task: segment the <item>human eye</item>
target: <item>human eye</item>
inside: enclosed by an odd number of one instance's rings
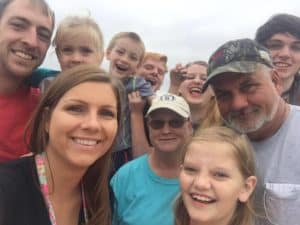
[[[70,46],[65,46],[61,48],[61,51],[62,53],[67,55],[72,54],[73,50],[74,49]]]
[[[195,174],[197,171],[197,169],[192,166],[187,165],[183,165],[183,171],[188,174]]]
[[[151,119],[149,123],[150,127],[153,129],[161,129],[164,125],[164,121],[156,119]]]
[[[201,75],[200,77],[200,81],[201,80],[205,82],[207,80],[207,76],[205,75]]]
[[[83,55],[88,55],[92,53],[93,51],[91,48],[87,47],[82,47],[81,46],[80,51]]]
[[[44,42],[50,42],[51,38],[51,32],[49,30],[41,28],[42,29],[38,29],[37,34],[38,32],[39,39]]]
[[[147,70],[152,70],[154,67],[151,65],[147,64],[143,66],[145,67],[144,68]]]
[[[65,108],[66,111],[73,114],[79,114],[84,112],[85,110],[84,106],[77,104],[79,105],[75,104],[70,104],[72,105],[67,105]]]
[[[172,128],[181,128],[183,125],[185,121],[186,120],[180,119],[172,119],[174,120],[170,120],[169,124],[170,124]]]
[[[300,52],[300,42],[298,42],[291,45],[291,50],[295,51],[296,52]]]
[[[217,100],[220,101],[224,101],[229,100],[229,99],[231,95],[227,92],[220,92],[216,91],[215,94]]]
[[[158,73],[159,75],[163,75],[164,74],[164,70],[160,69],[158,69]]]
[[[138,59],[139,58],[135,55],[130,55],[130,59],[134,61],[137,61]]]
[[[216,179],[225,179],[229,177],[229,176],[226,172],[222,171],[215,171],[214,170],[213,175]]]
[[[13,29],[18,30],[24,30],[26,28],[27,24],[26,22],[21,20],[22,19],[15,19],[11,21],[10,24],[11,25]]]
[[[273,41],[269,42],[266,44],[268,49],[271,50],[278,50],[282,48],[283,47],[283,43],[276,41]]]
[[[116,53],[119,55],[123,55],[124,54],[124,50],[120,49],[116,49]]]
[[[100,116],[106,119],[113,119],[117,117],[117,114],[115,110],[108,108],[104,108],[100,110],[99,113]]]
[[[254,83],[248,83],[241,86],[242,93],[243,92],[250,93],[254,92],[257,88],[258,84]]]
[[[196,76],[193,74],[185,74],[184,77],[184,79],[189,80],[195,79]]]

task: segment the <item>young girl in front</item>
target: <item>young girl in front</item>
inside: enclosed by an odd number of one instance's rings
[[[147,152],[147,149],[149,145],[147,141],[144,129],[144,117],[143,112],[146,102],[146,100],[151,101],[151,97],[153,94],[152,88],[150,83],[146,82],[144,78],[135,75],[143,59],[145,52],[145,47],[143,41],[137,33],[133,32],[120,32],[113,37],[108,46],[106,53],[106,57],[110,62],[109,67],[109,71],[111,75],[120,79],[124,85],[126,90],[126,94],[124,98],[126,102],[125,107],[125,115],[123,118],[123,128],[119,134],[118,139],[118,143],[115,147],[115,151],[113,155],[115,170],[131,159]]]
[[[253,191],[257,180],[255,176],[255,166],[252,148],[244,136],[226,127],[211,127],[200,130],[197,135],[188,142],[183,152],[182,165],[179,178],[181,189],[181,194],[176,201],[175,206],[175,225],[253,225],[254,220],[252,206]]]

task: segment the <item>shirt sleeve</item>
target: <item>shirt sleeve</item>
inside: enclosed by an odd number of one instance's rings
[[[150,83],[145,80],[144,78],[136,76],[133,76],[127,84],[127,92],[129,93],[133,91],[139,91],[141,96],[144,97],[152,96],[154,94]]]

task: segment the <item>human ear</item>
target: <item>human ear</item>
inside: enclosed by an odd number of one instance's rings
[[[99,53],[99,65],[101,65],[102,64],[105,53],[102,51]]]
[[[58,58],[60,56],[60,52],[57,46],[55,49],[55,52]]]
[[[46,107],[43,112],[43,116],[44,128],[47,134],[48,132],[49,134],[50,120],[50,111],[49,107]]]
[[[238,197],[238,200],[241,202],[246,202],[249,198],[254,190],[257,182],[257,178],[254,176],[249,176],[245,181],[244,186],[241,191]]]
[[[189,118],[187,122],[188,124],[188,135],[191,137],[193,135],[194,131],[193,125],[190,118]]]
[[[279,94],[281,95],[283,91],[283,82],[278,73],[275,69],[272,69],[271,74],[272,82],[273,82],[276,89]]]
[[[107,60],[111,60],[110,57],[111,50],[107,50],[105,53],[106,58]]]

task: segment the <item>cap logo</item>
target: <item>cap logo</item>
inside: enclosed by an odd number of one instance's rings
[[[211,61],[214,61],[219,60],[217,59],[223,57],[224,53],[222,48],[221,50],[216,52],[211,58]]]
[[[270,55],[265,51],[259,50],[260,57],[266,61],[268,62],[271,61]]]
[[[224,53],[225,58],[226,59],[224,59],[226,63],[231,61],[235,58],[237,51],[238,53],[239,48],[238,44],[234,43],[230,43],[228,47],[227,45],[227,48],[224,48],[225,54]]]
[[[160,95],[160,100],[163,101],[174,101],[175,100],[175,96],[171,95],[162,95],[161,97]]]

